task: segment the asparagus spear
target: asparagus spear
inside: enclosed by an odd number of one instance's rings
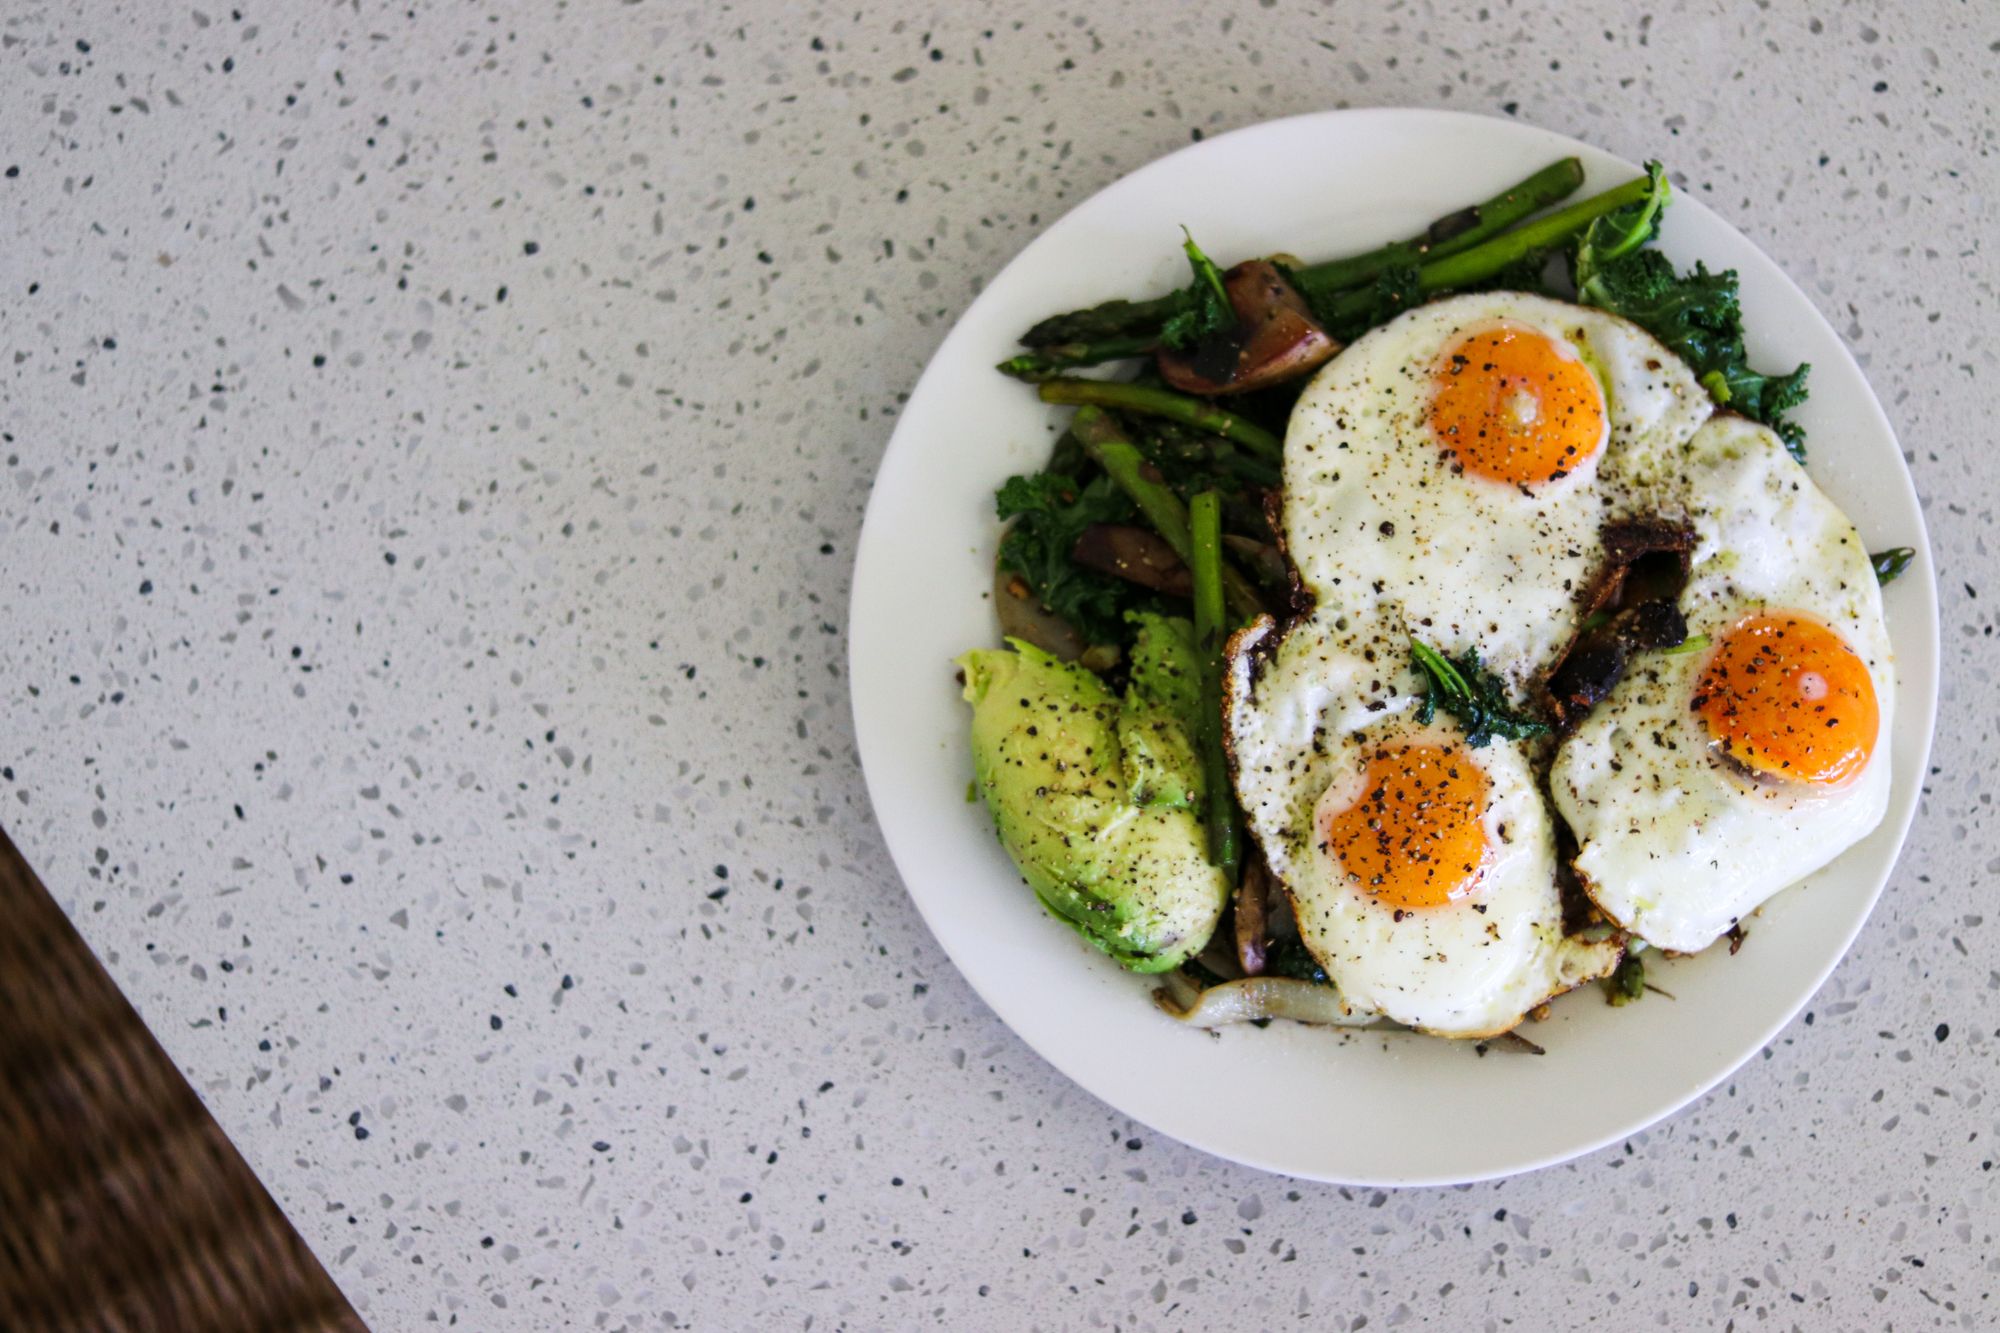
[[[1210,858],[1234,882],[1238,877],[1241,855],[1236,809],[1231,793],[1221,731],[1223,650],[1225,633],[1220,494],[1211,489],[1192,496],[1189,506],[1194,623],[1197,650],[1201,659],[1201,712],[1197,742],[1204,771],[1203,792]]]
[[[1282,458],[1282,444],[1277,436],[1247,420],[1200,399],[1153,386],[1075,378],[1053,378],[1038,385],[1041,400],[1052,404],[1106,407],[1173,420],[1227,438],[1260,457],[1277,464]]]
[[[1417,270],[1418,293],[1428,295],[1480,282],[1514,264],[1554,250],[1600,216],[1645,199],[1653,189],[1650,175],[1638,178],[1441,259],[1434,259]],[[1366,314],[1379,295],[1370,289],[1357,289],[1335,297],[1325,308],[1325,323],[1332,327]]]
[[[1009,358],[996,367],[1003,373],[1028,382],[1036,382],[1058,374],[1067,369],[1096,365],[1108,361],[1144,356],[1156,349],[1159,340],[1152,334],[1135,334],[1108,338],[1095,342],[1072,342],[1050,345]]]
[[[1359,284],[1396,265],[1460,253],[1574,192],[1582,183],[1583,171],[1576,158],[1565,158],[1537,172],[1488,201],[1434,222],[1423,234],[1366,253],[1294,270],[1292,279],[1314,303],[1342,288]],[[1118,338],[1155,333],[1179,309],[1185,295],[1179,291],[1144,301],[1115,300],[1045,319],[1022,336],[1022,344],[1035,348],[1067,344],[1095,344]],[[1454,231],[1469,214],[1474,221]]]
[[[1537,211],[1573,193],[1584,181],[1580,160],[1570,156],[1550,165],[1492,199],[1434,223],[1425,235],[1360,255],[1297,269],[1291,275],[1295,286],[1315,306],[1337,291],[1362,285],[1388,269],[1404,264],[1432,262],[1467,251],[1505,231]],[[1469,226],[1456,222],[1470,216]]]
[[[1188,509],[1170,487],[1145,475],[1145,456],[1122,432],[1115,420],[1095,406],[1082,406],[1072,420],[1071,431],[1089,454],[1133,500],[1144,518],[1192,570],[1193,548]],[[1219,576],[1229,607],[1244,620],[1262,613],[1262,603],[1252,585],[1230,565],[1223,564]]]

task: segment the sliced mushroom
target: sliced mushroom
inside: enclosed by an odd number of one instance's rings
[[[1080,533],[1070,555],[1076,563],[1176,597],[1192,596],[1192,574],[1166,540],[1145,529],[1130,525],[1092,524]]]
[[[1235,896],[1234,931],[1238,963],[1246,977],[1262,975],[1265,967],[1268,935],[1269,878],[1260,857],[1251,857],[1244,866],[1243,875]]]
[[[1237,320],[1236,329],[1188,350],[1161,349],[1156,357],[1163,377],[1176,389],[1204,396],[1241,393],[1302,376],[1329,359],[1341,347],[1313,318],[1304,299],[1275,265],[1264,259],[1237,264],[1224,275],[1224,286]]]

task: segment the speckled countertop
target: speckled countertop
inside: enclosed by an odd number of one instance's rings
[[[1990,1327],[1998,1320],[2000,923],[1994,916],[1993,542],[1999,13],[1979,3],[1343,4],[1140,5],[182,4],[12,4],[0,18],[0,580],[0,817],[356,1305],[379,1327],[1028,1327]],[[1102,183],[1196,136],[1287,113],[1343,104],[1435,105],[1519,116],[1636,158],[1655,153],[1787,267],[1853,345],[1904,440],[1932,525],[1944,594],[1944,723],[1918,828],[1888,895],[1811,1014],[1696,1109],[1576,1164],[1477,1188],[1383,1194],[1293,1183],[1209,1159],[1136,1127],[1066,1084],[997,1023],[941,955],[901,890],[868,811],[847,717],[843,620],[860,511],[899,402],[958,310],[1038,228]]]

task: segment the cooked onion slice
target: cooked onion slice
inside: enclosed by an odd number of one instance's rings
[[[1373,1024],[1377,1017],[1348,1005],[1334,987],[1286,977],[1272,976],[1250,977],[1203,989],[1180,971],[1164,974],[1162,987],[1154,992],[1154,1000],[1163,1012],[1183,1023],[1208,1028],[1261,1019],[1285,1019],[1312,1024],[1358,1027]]]

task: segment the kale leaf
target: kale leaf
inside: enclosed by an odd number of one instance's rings
[[[1228,297],[1222,273],[1183,228],[1185,252],[1194,276],[1193,283],[1177,295],[1177,309],[1161,329],[1160,342],[1170,348],[1185,349],[1213,334],[1232,328],[1236,321],[1234,309]]]
[[[1773,428],[1796,459],[1804,460],[1803,430],[1786,415],[1806,399],[1809,367],[1802,364],[1785,375],[1768,375],[1752,370],[1745,346],[1737,276],[1732,269],[1714,273],[1698,262],[1692,274],[1678,275],[1668,258],[1646,246],[1656,235],[1669,190],[1659,163],[1647,164],[1654,187],[1647,198],[1595,220],[1580,237],[1571,256],[1571,270],[1580,302],[1626,317],[1646,329],[1689,365],[1717,403]]]
[[[1428,725],[1440,706],[1462,724],[1469,747],[1482,748],[1496,736],[1517,741],[1545,733],[1548,725],[1511,707],[1499,678],[1482,666],[1475,651],[1469,650],[1453,660],[1418,640],[1410,640],[1413,659],[1430,684],[1417,713],[1418,723]]]
[[[1124,620],[1124,610],[1141,603],[1145,592],[1135,584],[1076,564],[1070,556],[1080,532],[1093,523],[1131,523],[1138,513],[1132,503],[1110,478],[1101,474],[1085,484],[1069,476],[1048,472],[1010,477],[995,495],[999,518],[1013,521],[999,544],[999,566],[1021,576],[1046,607],[1070,623],[1089,643],[1124,644],[1132,633]]]
[[[1297,938],[1288,938],[1271,942],[1266,951],[1265,974],[1286,977],[1324,985],[1331,985],[1328,975]]]

